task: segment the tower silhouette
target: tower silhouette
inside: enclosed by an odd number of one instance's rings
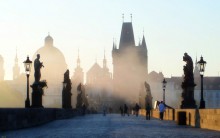
[[[17,50],[16,48],[16,54],[14,62],[15,61],[13,68],[13,80],[17,79],[19,77],[20,73],[20,68],[18,64]]]
[[[139,100],[139,93],[141,88],[140,86],[144,87],[144,83],[146,79],[148,72],[148,60],[147,47],[144,35],[143,36],[142,43],[137,46],[135,46],[135,42],[133,30],[132,22],[123,22],[122,25],[121,35],[120,40],[119,47],[118,49],[114,41],[113,44],[112,54],[113,62],[113,83],[114,93],[118,94],[119,97],[124,98],[125,98],[127,102],[138,102]]]

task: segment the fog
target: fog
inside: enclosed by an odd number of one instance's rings
[[[132,46],[122,50],[121,49],[117,51],[116,55],[116,59],[113,59],[113,69],[114,89],[114,95],[118,96],[122,98],[127,102],[133,103],[137,103],[139,102],[139,98],[141,87],[143,87],[146,80],[147,75],[146,64],[142,59],[139,54],[141,54],[142,50],[137,48],[139,47],[130,47]]]

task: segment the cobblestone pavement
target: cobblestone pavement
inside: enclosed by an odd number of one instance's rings
[[[187,126],[178,126],[175,122],[171,121],[163,121],[156,119],[149,120],[145,120],[145,118],[141,116],[137,117],[132,115],[133,116],[126,116],[122,117],[121,115],[117,114],[107,114],[107,116],[103,116],[102,114],[94,114],[92,115],[88,115],[65,120],[57,120],[41,126],[13,131],[1,132],[0,134],[0,138],[149,138],[194,138],[220,138],[220,131],[211,131],[211,130],[195,128]]]

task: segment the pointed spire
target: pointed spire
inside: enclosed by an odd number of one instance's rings
[[[103,68],[106,68],[107,67],[107,63],[105,55],[105,48],[104,51],[104,55],[103,64]]]
[[[17,53],[17,46],[16,48],[16,53],[15,60],[15,64],[18,64],[18,60]]]
[[[196,60],[195,64],[197,65],[197,53],[196,56]]]
[[[122,23],[124,23],[124,14],[122,14]]]
[[[119,49],[123,49],[127,47],[134,47],[135,45],[134,35],[132,23],[130,22],[126,22],[122,24],[121,34],[120,39],[119,45]]]
[[[13,68],[13,81],[14,79],[15,81],[16,77],[17,79],[20,74],[20,68],[18,64],[18,59],[17,52],[17,48],[16,46],[16,51],[15,62]]]
[[[130,14],[131,20],[132,23],[132,14]]]
[[[143,34],[142,45],[143,47],[147,49],[147,47],[144,35]]]
[[[77,63],[77,67],[80,67],[80,63],[79,52],[79,47],[78,49],[78,54]]]
[[[139,36],[139,42],[138,46],[141,46],[141,40]]]

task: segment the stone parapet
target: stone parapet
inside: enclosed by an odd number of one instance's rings
[[[31,127],[43,124],[54,120],[61,119],[65,119],[80,115],[81,114],[80,111],[75,110],[71,109],[65,109],[47,108],[1,108],[0,111],[0,131],[12,130],[24,128]]]
[[[173,120],[177,122],[178,122],[178,113],[181,112],[185,112],[186,114],[186,125],[189,125],[195,127],[207,129],[220,131],[220,109],[166,109],[165,113],[164,114],[164,120]],[[153,110],[152,111],[152,117],[157,118],[159,118],[159,110],[157,109]],[[141,109],[140,114],[144,116],[146,115],[144,109]]]

